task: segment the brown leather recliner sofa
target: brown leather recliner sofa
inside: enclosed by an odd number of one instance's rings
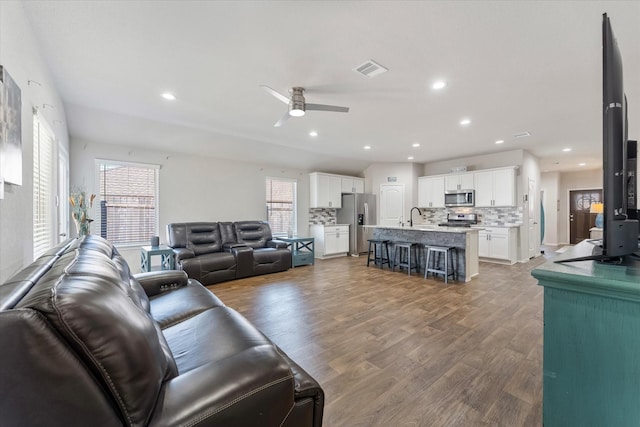
[[[65,242],[39,258],[0,286],[0,423],[3,427],[24,426],[287,426],[321,426],[324,400],[323,392],[318,383],[237,312],[225,306],[214,294],[179,270],[161,271],[132,275],[126,262],[109,242],[97,236],[88,236]]]
[[[174,249],[176,266],[186,272],[188,276],[207,285],[240,278],[288,270],[291,266],[291,255],[286,242],[273,239],[269,223],[261,221],[241,221],[239,222],[206,222],[172,223],[167,225],[167,234],[168,246]]]

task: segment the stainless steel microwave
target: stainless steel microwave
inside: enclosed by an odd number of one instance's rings
[[[475,190],[453,190],[451,191],[445,191],[445,207],[471,207],[475,206]]]

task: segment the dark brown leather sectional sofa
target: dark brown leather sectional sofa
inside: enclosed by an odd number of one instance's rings
[[[174,249],[176,266],[186,272],[188,276],[207,285],[240,278],[288,270],[291,266],[291,255],[286,242],[273,239],[269,223],[262,221],[241,221],[239,222],[206,222],[172,223],[167,225],[167,233],[168,245]]]
[[[236,311],[225,306],[214,294],[179,270],[151,272],[133,276],[123,258],[109,242],[97,236],[86,236],[62,244],[41,257],[0,286],[0,423],[3,427],[24,426],[211,426],[282,426],[287,427],[322,426],[324,395],[317,382]]]

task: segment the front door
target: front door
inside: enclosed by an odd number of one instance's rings
[[[586,190],[571,190],[569,193],[569,201],[570,205],[569,210],[570,240],[570,244],[576,244],[586,239],[590,239],[590,234],[589,229],[595,226],[596,213],[590,213],[590,208],[592,203],[598,202],[602,201],[602,189],[588,189]]]
[[[380,224],[385,225],[398,226],[404,221],[403,217],[404,205],[404,184],[380,184]]]

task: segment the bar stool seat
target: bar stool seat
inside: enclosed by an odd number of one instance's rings
[[[457,260],[457,249],[454,247],[448,247],[428,245],[424,245],[426,253],[425,270],[424,279],[428,278],[429,271],[435,276],[437,274],[442,274],[444,277],[444,282],[448,284],[448,277],[452,276],[454,280],[457,280],[457,272],[456,268]],[[440,266],[440,255],[444,254],[444,262],[441,269]],[[433,266],[430,266],[430,260],[433,259]],[[454,253],[455,255],[455,261],[454,258]]]
[[[409,277],[413,268],[418,273],[420,272],[418,252],[418,244],[409,242],[392,242],[393,246],[392,266],[390,267],[394,272],[396,267],[401,268],[406,267]],[[412,262],[412,253],[413,255],[413,265]]]
[[[368,251],[367,267],[369,267],[371,259],[374,261],[374,265],[378,265],[382,269],[385,263],[391,268],[388,245],[390,241],[379,239],[368,239],[369,244]],[[373,248],[373,258],[371,257],[372,253],[372,246]]]

